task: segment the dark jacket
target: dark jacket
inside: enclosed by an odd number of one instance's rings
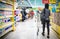
[[[41,21],[44,22],[44,20],[50,21],[49,17],[50,15],[50,10],[48,9],[43,9],[43,11],[41,13],[40,18],[41,16]]]

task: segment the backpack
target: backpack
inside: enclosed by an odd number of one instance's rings
[[[40,15],[41,21],[44,20],[49,20],[49,15],[45,13],[47,12],[45,10],[44,8]],[[46,17],[47,15],[48,17]]]
[[[44,14],[45,14],[45,10],[44,8],[40,15],[41,20],[44,19],[45,19]]]

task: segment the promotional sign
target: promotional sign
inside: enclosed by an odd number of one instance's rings
[[[56,12],[56,8],[54,6],[52,9],[53,14],[54,13]]]
[[[58,3],[56,7],[56,12],[59,13],[60,13],[60,3]]]
[[[42,0],[43,5],[44,4],[48,3],[49,5],[49,0]]]
[[[56,13],[56,5],[54,5],[56,4],[52,5],[52,12],[55,13]]]
[[[55,4],[56,2],[56,0],[49,0],[49,3],[51,3]]]
[[[49,10],[52,11],[52,6],[49,6]]]

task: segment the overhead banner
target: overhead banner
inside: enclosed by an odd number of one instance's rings
[[[48,3],[49,5],[49,0],[42,0],[43,5],[44,4]]]
[[[49,0],[49,3],[54,4],[56,3],[56,0]]]

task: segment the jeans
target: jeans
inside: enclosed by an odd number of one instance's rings
[[[42,26],[43,24],[43,33],[45,33],[45,24],[47,24],[47,33],[49,36],[49,31],[50,31],[49,27],[50,21],[48,20],[44,20]]]

